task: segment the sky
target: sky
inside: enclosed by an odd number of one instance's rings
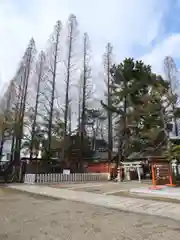
[[[37,49],[42,50],[48,38],[53,29],[54,25],[58,19],[65,23],[70,13],[76,14],[79,25],[79,29],[82,33],[87,31],[91,40],[93,61],[98,63],[101,62],[106,43],[111,42],[116,61],[120,61],[127,57],[132,57],[143,60],[147,63],[152,65],[153,71],[159,73],[163,73],[163,61],[166,56],[170,56],[175,60],[178,69],[180,66],[180,19],[179,15],[180,9],[180,0],[86,0],[0,0],[0,88],[6,85],[8,81],[12,79],[29,40],[33,36],[36,41]]]

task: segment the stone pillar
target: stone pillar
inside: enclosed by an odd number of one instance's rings
[[[178,174],[177,169],[177,163],[174,161],[172,164],[172,169],[175,176],[179,175]]]
[[[121,167],[118,167],[117,170],[117,178],[118,182],[121,182],[122,178],[121,180]]]
[[[130,173],[130,167],[128,165],[126,168],[126,178],[129,182],[131,180]]]
[[[141,182],[141,177],[140,170],[140,166],[137,166],[138,179],[139,182]]]

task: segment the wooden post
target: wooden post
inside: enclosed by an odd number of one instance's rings
[[[111,170],[112,168],[109,162],[107,165],[107,166],[108,180],[111,180]]]
[[[171,186],[173,185],[172,176],[173,175],[169,174],[169,182]]]
[[[158,190],[162,189],[162,187],[155,185],[157,184],[156,179],[156,175],[155,171],[156,165],[151,164],[153,165],[151,166],[152,172],[152,185],[154,185],[148,188],[151,190]]]
[[[177,185],[173,183],[172,174],[171,166],[169,164],[169,184],[166,185],[169,186],[174,187]]]

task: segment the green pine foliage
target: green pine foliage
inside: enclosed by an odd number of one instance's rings
[[[117,114],[118,130],[119,128],[118,135],[120,139],[119,144],[125,148],[121,151],[126,151],[122,154],[127,157],[129,155],[133,152],[145,151],[148,148],[152,148],[160,150],[163,152],[168,143],[168,133],[170,129],[173,116],[172,111],[170,107],[172,103],[177,101],[177,96],[170,94],[169,87],[169,83],[160,76],[153,73],[150,66],[145,64],[141,61],[136,61],[132,58],[128,58],[118,65],[114,65],[111,70],[112,79],[112,83],[111,87],[112,91],[112,105],[109,106],[101,102],[103,107],[108,111],[111,111]]]

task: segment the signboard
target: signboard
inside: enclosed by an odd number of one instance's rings
[[[131,171],[135,171],[135,168],[134,167],[130,167],[129,170]]]
[[[68,169],[64,169],[63,171],[63,175],[69,175],[70,174],[70,170]]]
[[[170,175],[169,168],[169,164],[156,164],[154,165],[155,169],[155,172],[156,180],[162,180],[169,179],[169,173]]]

